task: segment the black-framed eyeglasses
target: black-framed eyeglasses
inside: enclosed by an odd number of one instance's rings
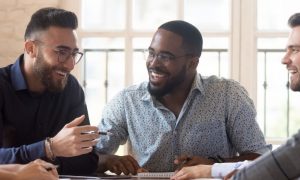
[[[42,44],[42,46],[50,47],[57,55],[58,62],[63,63],[64,63],[72,56],[73,59],[75,64],[79,63],[83,56],[83,53],[75,50],[76,51],[73,51],[67,47],[64,46],[60,47],[54,47],[50,45],[48,45],[43,42],[39,40],[33,40],[33,42],[38,42],[36,43]]]
[[[156,60],[164,63],[167,62],[171,62],[175,60],[176,59],[184,57],[191,56],[190,54],[186,54],[181,56],[176,56],[169,53],[159,52],[161,53],[156,53],[152,50],[150,50],[146,49],[145,51],[144,49],[144,56],[146,60],[150,62],[154,60],[156,57]]]

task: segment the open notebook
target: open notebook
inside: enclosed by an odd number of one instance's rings
[[[149,178],[153,179],[157,178],[162,179],[170,179],[170,177],[175,173],[173,172],[144,172],[142,173],[138,173],[136,177],[139,178],[144,179],[142,178],[149,179]]]

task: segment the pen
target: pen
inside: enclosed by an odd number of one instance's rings
[[[97,133],[101,135],[109,135],[109,136],[114,134],[108,131],[104,132],[100,131],[96,132],[94,131],[90,131],[88,132],[81,132],[81,134],[90,134]]]
[[[99,131],[98,134],[103,135],[109,135],[109,136],[114,134],[110,132],[109,131],[105,132],[103,132]]]

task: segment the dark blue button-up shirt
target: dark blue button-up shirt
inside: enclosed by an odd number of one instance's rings
[[[23,54],[14,64],[0,69],[0,164],[17,163],[27,163],[38,158],[45,159],[46,156],[44,146],[45,137],[53,137],[68,123],[80,115],[85,114],[86,118],[84,124],[89,124],[89,122],[85,100],[84,93],[77,80],[70,74],[67,84],[65,88],[62,92],[58,93],[45,92],[41,94],[35,94],[29,91],[27,87],[26,81],[21,70],[21,64],[23,61]],[[59,172],[62,174],[86,174],[93,173],[97,166],[97,156],[93,153],[69,158],[57,158],[55,163],[60,165]]]

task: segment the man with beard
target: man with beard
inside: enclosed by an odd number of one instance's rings
[[[209,164],[222,161],[235,161],[255,158],[270,149],[265,142],[263,135],[255,119],[256,113],[252,100],[248,96],[246,91],[235,81],[217,78],[216,76],[204,77],[197,73],[196,69],[202,49],[202,36],[198,29],[189,23],[182,21],[170,21],[160,26],[156,32],[147,51],[147,59],[146,63],[150,81],[124,89],[105,106],[99,126],[101,130],[108,130],[115,135],[101,137],[97,145],[97,151],[99,155],[98,171],[102,172],[109,170],[116,173],[135,174],[141,167],[149,171],[173,171],[183,164],[187,166],[199,164]],[[120,144],[125,144],[128,140],[129,156],[113,156]]]
[[[245,162],[229,163],[216,163],[213,165],[200,165],[189,167],[185,167],[176,173],[171,179],[178,180],[191,179],[207,177],[225,177],[226,179],[238,172],[232,179],[241,180],[251,180],[262,179],[266,180],[281,179],[296,179],[300,177],[300,129],[297,134],[293,135],[286,143],[275,150],[267,153],[250,163],[246,161]],[[291,29],[286,48],[286,53],[282,60],[282,64],[285,64],[290,74],[290,89],[293,91],[300,91],[300,24],[300,13],[296,13],[289,18],[288,23]]]
[[[83,90],[75,78],[70,73],[81,58],[82,54],[79,50],[77,44],[77,36],[75,30],[78,25],[77,18],[74,13],[62,9],[52,8],[43,8],[33,14],[25,32],[24,54],[19,57],[14,64],[4,67],[0,69],[0,164],[5,164],[18,163],[22,164],[27,163],[39,158],[49,161],[60,166],[58,170],[60,174],[87,174],[92,173],[96,170],[98,158],[93,152],[93,146],[97,143],[98,133],[83,133],[86,132],[97,132],[98,128],[94,126],[90,126],[88,116]]]

